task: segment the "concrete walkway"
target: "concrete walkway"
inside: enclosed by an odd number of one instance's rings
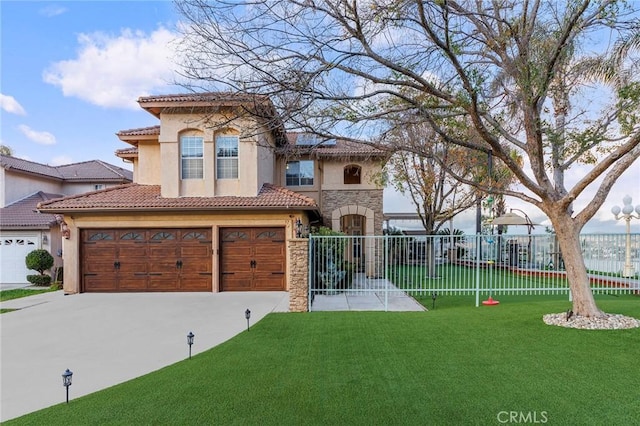
[[[246,330],[245,309],[251,309],[251,325],[255,323],[271,312],[288,312],[289,294],[284,292],[84,294],[65,296],[61,291],[2,302],[0,307],[20,310],[0,315],[1,347],[0,353],[1,375],[1,400],[0,422],[65,401],[65,394],[61,374],[68,368],[74,373],[70,393],[72,399],[127,381],[187,358],[188,350],[186,335],[191,331],[195,334],[192,355],[209,349]]]
[[[425,311],[426,308],[404,292],[400,290],[392,283],[385,279],[370,279],[365,277],[364,274],[359,274],[352,284],[352,288],[347,290],[342,290],[334,294],[315,294],[311,307],[311,311],[397,311],[401,312],[412,311]]]

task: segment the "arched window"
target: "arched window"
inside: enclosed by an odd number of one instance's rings
[[[216,157],[217,179],[238,179],[239,145],[239,137],[234,135],[220,135],[216,137]]]
[[[200,131],[188,130],[181,133],[180,138],[181,175],[181,179],[202,179],[204,175],[203,138]]]
[[[345,166],[344,171],[344,184],[361,184],[361,167],[357,165],[352,165]]]

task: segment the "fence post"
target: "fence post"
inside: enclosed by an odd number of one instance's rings
[[[313,250],[314,240],[314,236],[309,234],[308,247],[308,312],[312,312],[312,304],[314,296],[313,281],[313,275],[315,275],[315,263],[313,258],[314,248]]]
[[[383,255],[384,267],[385,289],[385,312],[389,311],[388,310],[388,294],[389,290],[388,275],[388,240],[389,236],[383,236],[384,246],[383,244],[384,251]],[[378,237],[373,237],[376,238]]]
[[[476,271],[476,275],[475,279],[476,283],[476,299],[475,306],[479,308],[479,303],[480,295],[479,297],[480,289],[480,270],[481,252],[480,248],[481,240],[481,234],[476,234]]]

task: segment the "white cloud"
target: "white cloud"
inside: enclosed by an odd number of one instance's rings
[[[73,161],[71,157],[67,155],[62,155],[54,157],[50,160],[49,164],[53,166],[65,165],[73,163]]]
[[[27,115],[24,109],[13,96],[5,95],[0,93],[0,107],[6,112],[15,114],[20,115]]]
[[[102,107],[138,109],[137,98],[152,93],[163,92],[174,77],[174,69],[172,43],[176,38],[175,34],[164,28],[160,28],[149,34],[124,28],[118,36],[111,36],[103,33],[79,34],[78,41],[80,47],[76,58],[53,63],[43,74],[44,81],[61,88],[65,96],[76,97]]]
[[[66,12],[67,10],[68,9],[62,6],[53,4],[54,5],[49,5],[39,10],[39,13],[44,16],[48,17],[52,17],[60,15]]]
[[[49,132],[43,131],[37,131],[32,129],[26,125],[18,125],[19,129],[26,137],[35,142],[42,145],[52,145],[56,144],[56,139],[54,135]]]

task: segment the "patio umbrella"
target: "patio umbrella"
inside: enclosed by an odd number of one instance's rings
[[[527,250],[527,259],[530,263],[531,249],[531,238],[530,234],[533,227],[539,224],[534,224],[527,215],[523,211],[524,217],[523,217],[511,211],[512,212],[507,213],[492,220],[491,225],[511,225],[515,226],[522,225],[527,226],[529,236]]]
[[[492,220],[492,225],[524,225],[528,227],[529,233],[533,227],[538,224],[533,224],[528,216],[524,217],[512,212],[509,212]]]

